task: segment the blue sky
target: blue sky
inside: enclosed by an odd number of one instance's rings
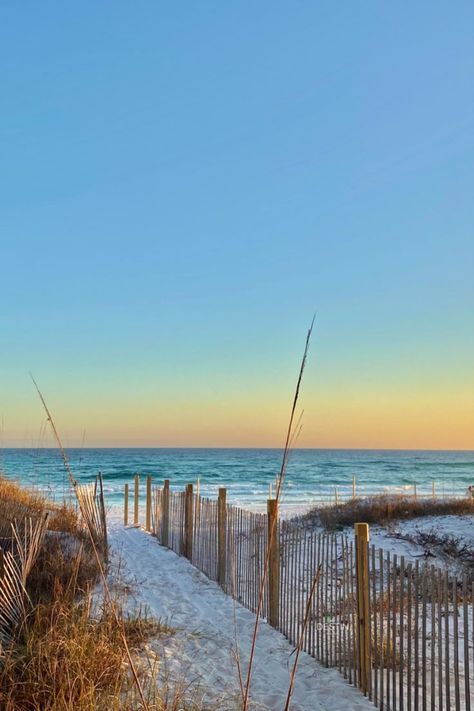
[[[27,372],[33,370],[69,442],[79,441],[85,428],[90,444],[280,444],[307,323],[317,309],[317,321],[305,386],[305,429],[302,443],[307,446],[430,446],[474,448],[474,238],[474,6],[469,2],[416,4],[307,2],[281,3],[46,2],[41,4],[5,3],[0,7],[1,139],[0,211],[2,326],[0,330],[0,405],[6,443],[31,444],[40,427],[41,415]]]

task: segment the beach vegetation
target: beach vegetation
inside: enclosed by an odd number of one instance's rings
[[[129,711],[146,708],[150,711],[199,711],[204,708],[192,699],[189,684],[163,689],[160,676],[160,661],[156,654],[151,654],[146,646],[148,641],[161,635],[171,635],[175,632],[166,621],[153,619],[143,609],[130,614],[125,612],[118,597],[103,595],[100,570],[95,553],[86,536],[78,514],[73,506],[54,504],[35,491],[29,491],[6,479],[0,479],[0,518],[2,522],[2,549],[12,548],[12,524],[19,528],[33,517],[39,521],[46,511],[54,527],[46,530],[25,583],[25,594],[28,603],[8,639],[4,639],[0,648],[0,708],[4,711]],[[124,637],[134,657],[134,671],[138,675],[140,690],[130,667]]]
[[[474,514],[474,498],[462,498],[444,499],[438,498],[418,498],[411,496],[384,494],[365,498],[355,498],[343,503],[327,506],[320,506],[312,509],[299,520],[305,525],[321,526],[330,531],[337,531],[361,521],[371,524],[379,524],[383,525],[393,521],[412,519],[420,517],[448,515],[463,515]]]

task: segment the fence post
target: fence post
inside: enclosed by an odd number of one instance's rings
[[[365,695],[368,693],[370,686],[371,664],[370,655],[370,624],[369,601],[369,565],[368,556],[369,526],[365,523],[355,523],[356,563],[357,601],[357,644],[359,675],[359,686]]]
[[[134,478],[134,526],[138,526],[139,522],[139,486],[140,478],[137,473]]]
[[[226,539],[227,519],[226,496],[226,488],[219,488],[218,503],[218,582],[221,587],[225,588],[226,578]]]
[[[268,544],[269,548],[268,555],[268,583],[269,605],[269,616],[268,621],[270,625],[277,629],[279,628],[279,567],[280,563],[279,544],[278,517],[278,503],[276,499],[269,499],[267,502],[268,526]]]
[[[151,514],[152,492],[152,477],[148,474],[146,481],[146,530],[148,533],[151,529]]]
[[[435,499],[436,497],[435,482],[433,479],[432,484],[432,498]]]
[[[184,555],[192,562],[193,525],[193,485],[189,483],[186,487],[185,496],[185,504],[184,539]]]
[[[128,517],[129,495],[129,487],[128,483],[125,484],[124,493],[124,526],[128,526]]]
[[[356,478],[354,475],[352,478],[352,498],[355,499],[356,497]]]
[[[162,520],[161,543],[164,547],[169,547],[169,520],[170,498],[170,481],[167,479],[165,479],[162,494]]]

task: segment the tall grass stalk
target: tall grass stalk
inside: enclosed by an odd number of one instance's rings
[[[303,645],[304,637],[310,617],[312,601],[319,584],[322,567],[320,563],[314,577],[307,601],[304,620],[296,648],[295,658],[290,678],[290,682],[287,695],[284,711],[289,711],[290,707],[291,699],[293,693],[299,659]]]
[[[314,324],[315,318],[314,315],[307,333],[304,350],[293,399],[287,431],[280,471],[277,478],[276,494],[275,497],[277,504],[277,511],[284,482],[289,453],[291,448],[291,444],[295,436],[295,428],[297,432],[296,437],[298,436],[300,430],[299,419],[296,428],[293,427],[300,391],[303,374],[305,369],[310,342]],[[247,711],[249,702],[249,698],[254,660],[264,593],[268,572],[270,552],[274,538],[276,534],[276,527],[277,517],[275,517],[269,532],[269,537],[262,576],[260,582],[258,602],[252,640],[246,679],[242,711]]]

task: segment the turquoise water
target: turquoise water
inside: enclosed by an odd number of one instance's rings
[[[281,462],[281,449],[95,449],[68,449],[71,466],[78,481],[91,481],[98,471],[103,473],[108,504],[114,505],[120,502],[124,484],[136,473],[144,475],[151,474],[157,482],[169,477],[173,488],[182,488],[185,484],[200,479],[201,494],[215,496],[219,486],[227,486],[229,500],[239,505],[258,508],[264,504],[268,494],[269,483],[274,481]],[[351,492],[352,476],[356,477],[358,492],[410,489],[416,483],[418,492],[429,491],[434,480],[439,493],[465,492],[467,486],[474,483],[474,452],[436,451],[339,450],[299,449],[291,453],[287,471],[283,503],[290,509],[304,508],[322,496],[333,495],[336,487],[340,495]],[[67,487],[67,481],[60,453],[54,449],[2,449],[0,453],[0,470],[7,476],[42,489],[59,498]]]

